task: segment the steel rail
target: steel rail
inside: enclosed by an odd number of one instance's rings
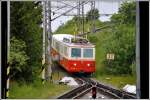
[[[90,84],[93,85],[95,84],[97,88],[103,90],[101,89],[105,90],[105,92],[116,98],[120,98],[129,99],[136,99],[136,95],[134,95],[134,94],[119,90],[113,88],[102,84],[98,82],[95,80],[93,80],[89,78],[81,78]]]
[[[103,94],[105,94],[105,95],[110,97],[110,96],[115,99],[120,99],[122,97],[120,97],[114,93],[111,93],[113,92],[106,90],[108,89],[102,88],[97,86],[99,83],[97,81],[87,78],[82,79],[85,80],[87,82],[88,82],[94,86],[96,86],[96,88],[99,89],[97,90]]]
[[[76,79],[81,81],[80,82],[82,83],[82,85],[66,93],[59,97],[57,98],[60,99],[78,99],[80,98],[91,90],[93,86],[96,86],[97,89],[99,93],[100,93],[108,97],[111,97],[115,99],[136,99],[136,95],[134,95],[134,94],[123,91],[116,89],[113,88],[109,86],[104,85],[95,80],[89,78],[81,77]]]
[[[73,97],[72,99],[78,99],[82,96],[84,95],[92,89],[92,87],[87,88],[86,90],[84,90],[80,93]]]
[[[103,94],[113,97],[115,99],[121,99],[119,96],[114,93],[111,92],[103,88],[99,87],[97,87],[98,91],[102,92],[102,94]],[[108,94],[109,94],[110,95],[108,95]]]
[[[77,94],[81,92],[87,88],[91,87],[90,86],[86,84],[83,85],[74,89],[70,91],[65,94],[64,94],[61,96],[56,99],[71,99],[71,98],[76,96]]]
[[[115,94],[119,97],[127,99],[136,99],[136,95],[134,95],[132,94],[131,96],[131,93],[126,92],[115,89],[104,85],[99,83],[97,83],[97,87],[99,87],[107,90]]]

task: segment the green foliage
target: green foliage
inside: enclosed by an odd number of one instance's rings
[[[24,69],[25,70],[26,69],[27,61],[28,59],[29,61],[29,58],[24,50],[25,48],[26,50],[26,45],[24,41],[20,40],[18,40],[14,37],[12,37],[10,43],[11,47],[10,45],[10,54],[9,61],[11,69],[11,77],[16,78],[13,76],[20,76],[19,79],[21,76],[20,72],[21,73],[22,73]]]
[[[98,19],[100,15],[99,14],[99,10],[97,9],[91,9],[88,13],[87,11],[86,20],[89,21],[90,21],[94,19]]]
[[[114,53],[115,55],[115,60],[111,61],[109,61],[105,59],[104,62],[104,63],[106,66],[107,73],[114,74],[132,74],[133,72],[133,68],[131,67],[133,63],[134,61],[135,63],[135,12],[132,12],[136,10],[135,6],[135,2],[124,2],[119,10],[118,14],[114,14],[111,18],[111,22],[114,23],[115,21],[115,26],[113,31],[112,32],[113,36],[112,34],[111,39],[108,40],[103,47],[105,48],[105,56],[108,53]]]
[[[20,39],[24,41],[26,45],[26,49],[23,50],[27,55],[30,59],[31,60],[28,60],[26,67],[27,67],[26,70],[23,71],[23,78],[26,79],[33,80],[33,75],[40,74],[38,73],[41,67],[42,53],[42,30],[40,27],[41,20],[42,16],[42,7],[40,6],[35,5],[34,2],[30,1],[31,2],[11,2],[11,18],[10,16],[11,24],[11,37],[15,36],[18,39]]]
[[[134,60],[135,62],[135,27],[131,26],[123,25],[119,25],[121,26],[117,26],[115,30],[117,31],[113,32],[114,35],[108,40],[112,42],[106,42],[105,47],[104,45],[105,51],[105,56],[108,53],[114,53],[115,55],[115,60],[112,61],[104,60],[104,62],[107,67],[107,69],[110,73],[115,74],[131,74],[132,72],[132,68],[131,70],[130,66],[133,62]]]
[[[78,33],[76,29],[79,28],[80,30],[78,31],[81,31],[82,26],[77,26],[77,22],[74,20],[78,20],[76,18],[78,17],[74,17],[74,18],[68,21],[64,24],[60,26],[59,27],[54,33],[55,34],[71,34]],[[89,32],[91,27],[91,21],[87,22],[88,21],[85,21],[84,26],[84,30],[85,32]],[[95,19],[95,27],[98,28],[103,26],[103,23],[101,22],[97,19],[96,21]]]
[[[130,73],[134,76],[136,76],[136,65],[134,61],[130,66],[131,70],[132,68],[132,73]]]
[[[69,21],[64,24],[66,25],[63,25],[59,26],[59,27],[55,32],[54,34],[74,34],[75,28],[75,21],[73,20],[69,20]],[[71,28],[70,29],[70,27],[71,27]]]
[[[89,39],[90,42],[95,44],[98,40],[99,39],[95,36],[90,36]]]
[[[114,14],[111,18],[111,21],[114,22],[122,24],[133,24],[134,25],[136,21],[136,12],[135,14],[136,10],[136,3],[134,2],[124,2],[119,9],[119,10],[118,14]]]

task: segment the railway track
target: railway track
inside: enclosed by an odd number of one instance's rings
[[[77,74],[72,74],[66,73],[67,72],[60,67],[59,67],[55,70],[59,70],[61,73],[61,71],[65,73],[66,75],[66,76],[70,76],[75,78],[76,80],[80,85],[80,86],[62,95],[56,98],[61,99],[78,99],[92,91],[92,87],[96,86],[97,91],[97,95],[98,93],[101,94],[107,98],[107,97],[115,99],[136,99],[136,95],[134,94],[129,93],[116,89],[112,88],[114,87],[107,86],[98,82],[99,81],[94,80],[90,78],[89,77],[89,76]],[[91,93],[89,93],[91,94],[93,93]],[[56,66],[55,67],[56,69]]]
[[[83,78],[77,78],[77,80],[79,80],[82,84],[82,85],[66,93],[61,96],[58,97],[58,99],[78,99],[85,95],[91,91],[93,87],[96,87],[97,93],[104,95],[106,97],[114,99],[136,99],[136,95],[122,91],[118,90],[108,86],[101,84],[98,82],[89,78],[85,78],[81,77]]]
[[[83,85],[76,88],[63,95],[57,98],[60,99],[73,99],[77,98],[85,93],[91,86],[86,84],[83,84]]]

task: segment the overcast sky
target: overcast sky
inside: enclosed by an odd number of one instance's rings
[[[101,16],[104,14],[113,14],[118,12],[118,9],[121,3],[122,2],[121,1],[125,1],[126,0],[96,0],[95,5],[95,9],[96,7],[99,11],[100,15],[101,15],[99,19],[102,21],[109,21],[111,16]],[[53,21],[52,22],[52,31],[54,32],[61,24],[65,23],[69,20],[73,18],[72,16],[62,16],[58,18]],[[59,15],[60,15],[60,13],[65,12],[67,10],[65,7],[64,9],[56,11],[57,13],[58,11],[58,14],[56,14],[53,16],[51,17],[54,18]],[[84,13],[86,14],[88,10],[89,12],[90,8],[90,3],[89,3],[85,5],[84,8]],[[59,3],[59,6],[63,6],[63,4],[58,2],[52,2],[53,7],[54,6],[57,6]],[[76,4],[76,2],[75,2],[67,1],[69,2],[64,2],[70,4],[73,6],[77,5]],[[77,10],[72,10],[74,11],[69,12],[70,14],[75,13],[73,14],[77,14]],[[57,9],[53,8],[52,11],[54,11]],[[120,1],[121,2],[117,2],[119,1]],[[67,8],[69,9],[71,8]]]

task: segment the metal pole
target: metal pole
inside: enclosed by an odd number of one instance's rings
[[[45,41],[46,27],[46,17],[45,19],[46,15],[45,17],[46,11],[45,13],[46,9],[46,2],[44,0],[43,3],[44,1],[43,6],[43,53],[42,66],[43,64],[42,73],[42,82],[44,85],[45,77],[45,65],[44,67],[45,63]]]
[[[51,48],[52,36],[51,21],[51,1],[48,1],[48,12],[47,10],[48,14],[48,17],[47,15],[48,21],[47,26],[48,24],[48,35],[47,33],[48,39],[48,45],[47,52],[48,66],[48,79],[50,79],[52,71],[51,68],[52,64],[51,53],[50,55],[51,51]]]
[[[92,17],[92,23],[91,28],[93,34],[95,31],[95,18],[94,13],[93,11],[91,15]],[[94,12],[95,6],[95,1],[91,1],[91,10],[93,10]]]
[[[149,2],[149,16],[150,16],[150,2]],[[149,77],[150,77],[150,68],[149,68]],[[149,35],[149,43],[150,43],[150,35]],[[149,34],[150,34],[150,28],[149,28]],[[150,20],[149,20],[149,25],[150,25]],[[149,91],[150,91],[150,86],[149,86]],[[149,92],[149,97],[150,97],[150,92]],[[149,46],[149,50],[150,50],[150,46]],[[149,53],[149,57],[150,57],[150,53]],[[149,63],[149,66],[150,66],[150,63]],[[149,80],[149,83],[150,83],[150,80]],[[150,26],[149,26],[150,27]],[[150,62],[150,61],[149,62]]]
[[[139,32],[140,28],[139,25],[140,27],[140,22],[139,21],[140,17],[139,12],[140,14],[139,10],[140,12],[139,7],[139,1],[137,1],[136,4],[136,11],[137,13],[136,16],[137,14],[136,19],[136,30],[137,28],[136,33],[136,69],[137,79],[137,83],[136,88],[137,86],[136,90],[137,98],[139,99],[141,95],[140,88],[140,30]]]
[[[95,34],[95,16],[93,15],[94,16],[93,23],[93,30]],[[93,1],[93,9],[95,9],[95,1]]]
[[[91,33],[93,33],[93,21],[91,21]],[[93,8],[93,1],[91,1],[91,11]],[[93,19],[93,13],[90,15],[92,17],[89,17]]]
[[[8,0],[7,3],[7,65],[8,63],[7,70],[7,75],[6,88],[6,98],[10,97],[9,96],[9,92],[10,82],[10,69],[9,62],[10,48],[10,1]]]
[[[1,22],[0,24],[0,47],[1,45]],[[1,0],[0,2],[0,23],[1,21]],[[1,97],[3,97],[1,95],[2,91],[1,87],[2,88],[0,84],[0,98]],[[0,62],[0,73],[1,71],[1,67],[2,63],[1,65],[1,59]],[[0,50],[0,60],[1,58],[1,48]],[[1,84],[1,76],[0,78],[0,82]]]
[[[84,5],[82,5],[82,34],[84,34]],[[81,2],[84,3],[84,2],[85,1]]]
[[[78,34],[80,31],[80,1],[78,1],[77,6],[78,4],[77,15],[78,19],[77,17],[77,24],[78,22],[77,26],[78,24],[77,29]]]

